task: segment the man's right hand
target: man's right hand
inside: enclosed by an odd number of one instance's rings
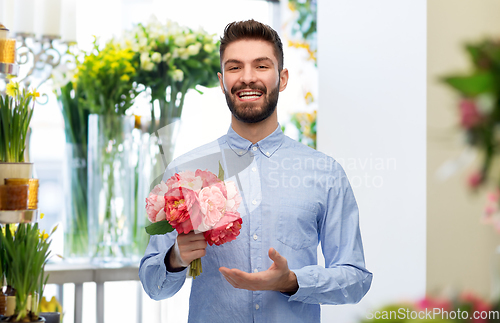
[[[177,239],[177,243],[179,251],[179,260],[174,250],[175,246],[172,247],[169,253],[169,266],[166,266],[176,271],[181,270],[185,268],[184,264],[189,264],[195,259],[203,257],[206,253],[205,249],[207,245],[203,233],[196,234],[192,231],[187,234],[178,234]]]

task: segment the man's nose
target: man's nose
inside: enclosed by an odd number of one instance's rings
[[[241,82],[246,84],[255,83],[256,81],[256,75],[254,69],[253,69],[249,67],[243,69],[240,80]]]

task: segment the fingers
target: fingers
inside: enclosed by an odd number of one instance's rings
[[[278,267],[287,266],[287,260],[277,252],[274,248],[270,248],[268,253],[269,255],[269,257]]]
[[[196,234],[193,232],[186,234],[179,234],[177,238],[177,243],[179,250],[180,256],[184,262],[189,263],[195,259],[205,256],[206,252],[207,243],[202,233]]]

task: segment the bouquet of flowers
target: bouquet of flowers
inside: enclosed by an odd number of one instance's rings
[[[164,182],[163,181],[152,190],[146,201],[146,208],[149,219],[153,223],[145,229],[151,235],[158,235],[177,230],[177,232],[186,234],[192,231],[196,233],[203,233],[206,241],[211,245],[219,245],[236,239],[240,232],[242,221],[238,208],[242,200],[236,185],[233,181],[224,181],[224,172],[219,164],[219,176],[205,170],[187,171],[177,173]],[[190,275],[194,278],[202,273],[201,259],[196,259],[191,263]]]
[[[137,68],[137,72],[134,76],[134,81],[150,89],[151,93],[151,103],[157,101],[160,109],[160,114],[155,116],[153,104],[151,108],[151,132],[168,125],[173,119],[181,116],[185,96],[188,89],[196,89],[197,85],[212,87],[219,85],[216,72],[220,69],[219,60],[219,43],[216,39],[215,34],[209,34],[201,28],[195,31],[171,21],[161,22],[153,16],[146,24],[138,24],[124,34],[121,40],[121,46],[133,52],[133,63]]]

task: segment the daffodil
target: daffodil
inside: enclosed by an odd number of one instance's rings
[[[7,95],[13,98],[16,98],[19,92],[19,83],[10,81],[12,82],[7,83],[6,90]]]

